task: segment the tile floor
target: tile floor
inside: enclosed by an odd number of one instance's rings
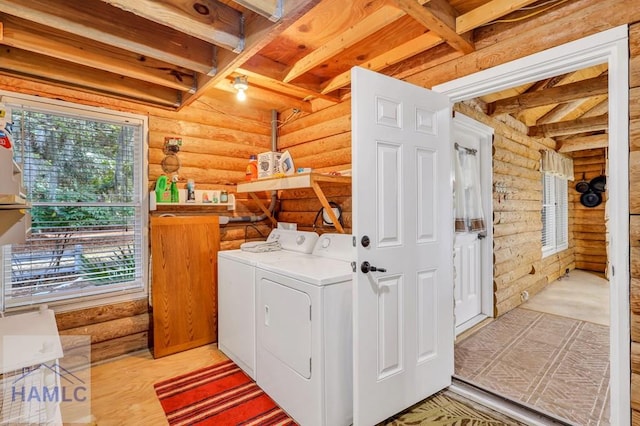
[[[572,271],[568,276],[552,284],[529,301],[457,342],[455,355],[456,375],[475,384],[576,424],[585,425],[608,425],[609,374],[608,283],[601,276],[583,271]]]

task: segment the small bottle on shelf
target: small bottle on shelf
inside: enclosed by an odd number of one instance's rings
[[[177,187],[178,175],[174,174],[172,178],[172,181],[170,187],[170,201],[173,203],[178,203],[179,201],[179,192]]]
[[[220,196],[220,203],[227,203],[228,201],[228,193],[226,190],[222,190]]]
[[[195,184],[193,179],[189,179],[187,182],[187,196],[186,201],[189,202],[195,202]]]

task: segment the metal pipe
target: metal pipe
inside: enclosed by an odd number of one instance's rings
[[[277,119],[278,115],[277,110],[271,110],[271,150],[275,152],[277,149]],[[267,214],[263,214],[258,216],[228,216],[228,222],[234,222],[232,223],[243,222],[248,222],[252,223],[261,221],[267,218]],[[271,201],[268,207],[269,212],[273,214],[277,201],[277,191],[271,191]],[[221,216],[221,225],[224,221]]]

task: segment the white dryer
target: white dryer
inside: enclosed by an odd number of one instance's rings
[[[322,234],[318,240],[311,256],[277,261],[259,261],[256,270],[258,307],[257,320],[257,384],[270,396],[298,423],[305,426],[326,425],[335,426],[352,424],[352,319],[351,315],[353,246],[351,236],[342,234]]]
[[[256,264],[260,261],[285,259],[308,255],[313,249],[318,237],[315,232],[297,231],[278,229],[273,229],[266,242],[280,242],[282,250],[265,252],[250,252],[239,249],[222,251],[218,252],[218,348],[248,374],[251,378],[256,379],[256,344],[255,321],[256,304],[255,293],[255,272]]]

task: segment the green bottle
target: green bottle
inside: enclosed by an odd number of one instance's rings
[[[172,177],[172,181],[170,187],[170,201],[173,203],[178,203],[179,201],[179,193],[177,185],[178,178],[177,174]]]
[[[157,203],[169,201],[165,199],[164,198],[164,194],[166,190],[167,181],[167,177],[165,175],[161,175],[158,179],[155,187],[156,199]]]

